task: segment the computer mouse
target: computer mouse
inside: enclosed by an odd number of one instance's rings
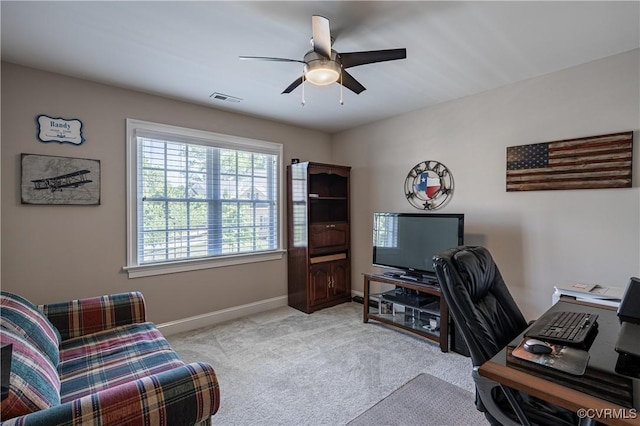
[[[536,339],[527,339],[524,344],[523,347],[526,351],[535,354],[548,354],[552,352],[553,348],[547,343],[543,341]]]

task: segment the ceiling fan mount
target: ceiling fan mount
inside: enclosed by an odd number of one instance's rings
[[[302,60],[269,57],[241,56],[239,59],[286,62],[296,62],[304,64],[302,76],[290,84],[282,93],[290,93],[306,80],[313,84],[322,86],[337,82],[357,94],[367,89],[345,70],[348,68],[373,63],[402,59],[406,59],[406,48],[395,49],[342,53],[332,49],[334,40],[330,33],[329,21],[325,17],[314,15],[312,19],[312,36],[311,41],[312,49],[305,54]]]
[[[311,44],[312,50],[314,47],[314,40],[313,35],[309,40],[310,46]],[[330,46],[334,46],[333,45],[335,41],[335,38],[332,36],[330,36]]]

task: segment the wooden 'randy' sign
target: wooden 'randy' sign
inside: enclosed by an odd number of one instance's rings
[[[82,144],[85,140],[82,133],[83,123],[78,119],[72,119],[56,118],[41,114],[36,117],[37,129],[37,136],[40,141],[45,143],[49,142],[68,143],[76,145]]]

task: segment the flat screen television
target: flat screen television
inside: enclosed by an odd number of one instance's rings
[[[374,216],[373,239],[373,266],[394,269],[390,274],[420,280],[424,278],[428,280],[435,280],[435,272],[432,259],[438,252],[464,244],[464,214],[408,213],[376,212]]]

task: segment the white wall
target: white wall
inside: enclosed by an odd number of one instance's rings
[[[438,160],[452,171],[455,181],[454,197],[442,212],[465,213],[466,243],[484,245],[491,251],[514,297],[528,318],[536,317],[550,305],[554,286],[570,282],[590,282],[623,287],[630,277],[640,272],[640,205],[638,185],[640,109],[639,90],[639,50],[630,52],[357,128],[335,135],[333,139],[333,161],[352,166],[352,219],[353,288],[362,291],[361,273],[371,270],[372,215],[374,211],[416,211],[404,198],[403,184],[409,169],[423,160]],[[634,188],[623,189],[542,191],[507,193],[505,189],[506,147],[624,131],[634,130]]]

